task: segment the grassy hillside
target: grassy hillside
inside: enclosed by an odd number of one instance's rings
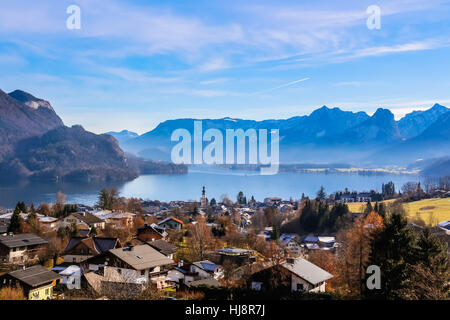
[[[437,223],[445,221],[450,220],[450,198],[436,198],[434,199],[427,199],[419,201],[412,202],[404,204],[404,207],[409,217],[413,219],[419,217],[423,220],[428,224],[436,225]]]
[[[414,219],[421,218],[425,223],[435,225],[440,222],[450,220],[450,198],[435,198],[433,199],[427,199],[419,201],[416,201],[404,204],[405,211],[407,212],[409,218]],[[350,211],[355,212],[363,212],[366,205],[366,203],[348,203]]]

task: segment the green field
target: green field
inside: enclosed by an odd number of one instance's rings
[[[445,221],[450,220],[450,198],[434,198],[432,199],[428,199],[406,203],[403,205],[407,214],[410,219],[415,219],[419,218],[423,220],[426,224],[436,225],[438,223]],[[363,212],[366,205],[366,203],[347,203],[348,206],[351,212],[360,213],[358,212]]]

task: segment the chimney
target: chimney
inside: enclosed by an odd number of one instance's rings
[[[287,263],[294,264],[295,262],[295,258],[289,257],[287,259]]]

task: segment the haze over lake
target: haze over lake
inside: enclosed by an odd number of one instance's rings
[[[296,199],[300,198],[303,192],[306,196],[314,197],[318,189],[323,185],[327,193],[343,190],[347,187],[350,191],[354,190],[358,191],[381,190],[382,183],[393,181],[397,190],[405,183],[409,181],[418,181],[422,178],[417,175],[400,175],[396,174],[374,175],[310,173],[300,173],[284,172],[269,176],[260,175],[256,172],[206,169],[202,170],[191,170],[188,174],[180,175],[143,175],[132,181],[121,184],[56,183],[26,182],[11,184],[0,183],[0,206],[7,208],[13,208],[18,201],[24,201],[28,204],[32,202],[37,205],[43,202],[54,202],[59,190],[67,195],[66,202],[91,205],[96,204],[98,192],[105,187],[118,187],[121,196],[163,201],[180,200],[199,200],[202,187],[205,185],[208,199],[215,198],[219,201],[225,194],[234,201],[238,192],[242,190],[248,199],[253,195],[256,200],[263,201],[265,197],[276,196],[286,199],[292,198]]]

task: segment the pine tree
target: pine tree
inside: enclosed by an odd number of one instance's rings
[[[370,264],[379,266],[382,271],[381,278],[381,290],[367,290],[368,297],[390,299],[395,299],[399,298],[399,292],[406,287],[405,283],[410,275],[408,265],[413,265],[416,259],[417,245],[417,239],[412,230],[408,227],[406,217],[399,213],[395,212],[385,219],[385,227],[373,240],[371,246]]]
[[[99,194],[98,201],[98,205],[101,209],[106,210],[110,210],[111,208],[111,206],[109,202],[110,196],[109,198],[109,193],[107,189],[102,189]]]
[[[321,187],[317,193],[317,199],[321,200],[325,200],[326,199],[326,195],[325,190],[323,186],[321,186]]]
[[[21,211],[21,204],[22,203],[18,202],[14,210],[12,217],[11,216],[10,224],[8,228],[8,232],[11,232],[16,233],[21,232],[22,228],[23,219],[22,218],[20,215]]]

